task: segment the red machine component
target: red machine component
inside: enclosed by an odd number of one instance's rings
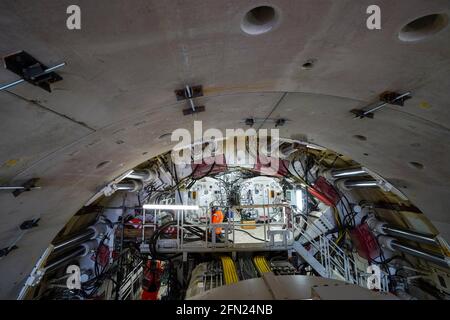
[[[314,188],[327,198],[329,202],[333,204],[334,207],[340,200],[340,196],[339,195],[333,187],[333,186],[329,184],[327,180],[323,177],[318,177],[315,182],[314,184]]]
[[[142,220],[138,218],[133,218],[128,221],[128,225],[132,227],[137,229],[141,229],[142,227]]]
[[[359,255],[364,258],[368,260],[372,260],[376,258],[380,255],[380,249],[375,236],[370,230],[367,224],[363,223],[358,226],[349,232],[352,240],[355,245]]]
[[[329,206],[333,206],[333,203],[325,196],[318,191],[311,187],[308,187],[308,192],[322,202],[326,205]]]
[[[208,158],[202,159],[202,163],[198,164],[193,163],[192,166],[193,174],[193,178],[199,178],[203,177],[208,174],[213,174],[221,172],[226,171],[227,167],[226,160],[224,155],[217,155],[219,156]],[[204,161],[207,160],[208,164]]]
[[[148,260],[143,273],[142,289],[143,289],[141,297],[142,300],[157,300],[160,287],[161,283],[161,277],[164,270],[161,261],[157,260]]]
[[[271,157],[264,157],[263,155],[259,155],[253,169],[256,172],[273,176],[277,176],[281,177],[287,175],[287,169],[289,165],[289,161],[277,158]],[[263,161],[260,160],[263,159]]]
[[[92,255],[92,259],[94,262],[96,258],[97,259],[97,263],[101,266],[104,267],[109,263],[110,251],[108,246],[104,244],[103,244],[98,247],[97,252],[96,254]]]

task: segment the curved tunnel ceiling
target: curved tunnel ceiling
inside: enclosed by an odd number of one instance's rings
[[[67,66],[57,72],[65,79],[54,84],[52,94],[25,83],[0,93],[0,113],[2,121],[0,147],[0,184],[19,183],[34,177],[40,178],[42,189],[24,193],[15,199],[10,193],[0,192],[0,248],[8,246],[19,233],[18,226],[26,220],[40,216],[39,227],[31,229],[8,255],[0,260],[0,270],[9,276],[0,278],[0,297],[14,298],[44,249],[73,214],[104,184],[126,170],[171,148],[170,136],[160,137],[178,128],[192,129],[194,120],[202,120],[204,128],[241,128],[245,118],[284,118],[289,121],[279,130],[284,138],[302,138],[346,155],[381,174],[405,193],[411,201],[429,217],[444,236],[450,239],[450,178],[450,139],[448,102],[450,97],[450,27],[420,41],[404,42],[398,38],[399,31],[412,20],[433,13],[450,14],[449,1],[377,1],[382,10],[382,30],[369,31],[366,27],[366,10],[371,1],[162,1],[111,1],[105,2],[77,1],[82,10],[82,30],[71,31],[66,28],[66,8],[72,1],[15,1],[0,2],[0,52],[2,57],[23,49],[49,66],[66,60]],[[254,36],[246,34],[241,30],[241,21],[248,11],[261,3],[277,7],[279,21],[269,32]],[[413,96],[403,108],[390,106],[377,113],[374,119],[354,120],[350,110],[364,107],[378,99],[378,95],[387,90],[402,92],[411,91]],[[184,102],[176,102],[174,90],[187,85],[203,84],[205,96],[199,99],[207,111],[191,116],[183,116]],[[6,69],[0,72],[0,83],[8,83],[18,78]],[[315,62],[313,68],[306,69],[301,66],[312,58]],[[261,127],[270,128],[274,125],[266,122]]]

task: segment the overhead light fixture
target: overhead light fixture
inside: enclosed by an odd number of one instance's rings
[[[144,204],[142,209],[146,209],[165,210],[199,210],[199,206],[195,205],[172,205],[154,204]]]
[[[296,204],[297,208],[301,211],[303,211],[304,207],[303,194],[303,190],[301,189],[297,189],[295,192]]]

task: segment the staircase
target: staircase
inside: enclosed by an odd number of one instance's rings
[[[317,272],[323,277],[333,279],[339,280],[358,285],[363,287],[367,287],[367,279],[372,274],[360,269],[357,265],[355,261],[333,242],[323,235],[324,231],[323,228],[316,224],[316,221],[312,222],[308,222],[301,216],[301,220],[296,229],[300,232],[300,237],[293,244],[293,249]],[[380,291],[388,292],[388,279],[386,273],[381,272],[380,285]]]

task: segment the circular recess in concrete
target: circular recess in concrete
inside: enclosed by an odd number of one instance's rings
[[[302,69],[307,70],[313,69],[312,68],[316,65],[314,64],[318,61],[315,59],[311,59],[307,60],[302,66]]]
[[[274,28],[279,19],[279,15],[276,9],[270,6],[263,5],[265,6],[259,6],[248,11],[244,17],[241,23],[241,29],[246,33],[250,35],[259,35],[268,32]]]
[[[109,164],[110,163],[112,162],[110,161],[104,161],[100,163],[95,167],[98,169],[102,168]]]
[[[419,41],[427,38],[439,32],[448,26],[449,18],[447,14],[431,14],[424,16],[420,17],[410,22],[401,29],[398,36],[401,41],[410,42]]]
[[[368,138],[362,135],[354,135],[353,137],[358,140],[362,141],[366,141],[367,139]]]
[[[171,137],[172,133],[165,133],[161,135],[157,138],[160,140],[161,140]]]
[[[416,162],[412,161],[414,162],[409,162],[409,165],[414,168],[420,170],[424,169],[424,165],[418,162]]]

